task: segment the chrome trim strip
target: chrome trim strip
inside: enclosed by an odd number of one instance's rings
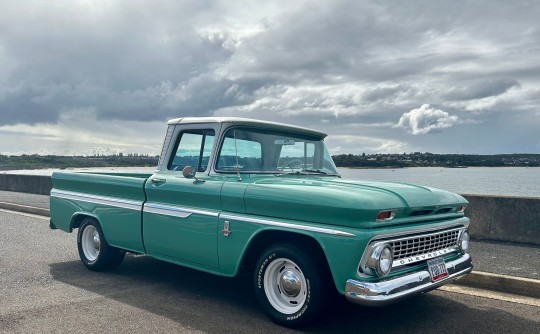
[[[455,228],[442,230],[438,232],[428,233],[429,234],[419,233],[413,233],[409,236],[398,238],[385,239],[384,242],[395,242],[408,240],[413,238],[422,237],[426,237],[438,235],[438,234],[464,230],[463,226],[458,228]]]
[[[464,228],[462,227],[468,228],[470,221],[459,221],[464,218],[458,218],[460,219],[448,224],[443,225],[435,227],[423,228],[390,234],[386,234],[378,235],[374,237],[370,240],[370,243],[374,241],[381,240],[387,240],[392,239],[398,237],[402,237],[407,238],[408,235],[412,236],[413,235],[436,231],[441,230],[445,230],[449,228]],[[400,226],[395,226],[398,227]]]
[[[95,195],[77,192],[67,191],[55,189],[51,189],[50,196],[52,197],[85,202],[117,207],[132,210],[141,211],[143,203],[142,201],[137,201],[121,199],[120,198]]]
[[[385,281],[377,282],[364,282],[351,279],[347,280],[345,288],[345,297],[351,302],[366,306],[380,306],[389,304],[410,296],[429,291],[451,282],[472,271],[473,267],[469,253],[457,259],[446,263],[449,274],[447,278],[437,282],[431,282],[431,276],[427,270],[417,272]]]
[[[332,229],[311,226],[280,222],[271,220],[256,218],[247,217],[228,214],[221,214],[220,218],[231,220],[237,220],[252,223],[265,225],[282,227],[294,229],[321,233],[334,235],[338,236],[353,237],[357,235],[351,233]]]
[[[193,209],[182,207],[153,203],[145,203],[143,210],[144,212],[177,217],[182,218],[186,218],[194,214],[216,217],[220,216],[218,212],[214,212],[203,210]]]

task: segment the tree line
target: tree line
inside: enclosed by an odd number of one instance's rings
[[[155,167],[160,156],[154,156],[135,154],[130,154],[126,155],[122,154],[113,155],[75,156],[39,155],[35,154],[33,155],[28,155],[12,156],[0,155],[0,170],[27,169],[62,168],[75,168],[98,167]]]
[[[357,155],[349,154],[336,155],[332,157],[338,167],[375,168],[392,168],[415,167],[448,167],[452,168],[463,167],[540,167],[540,154],[510,154],[488,155],[458,154],[439,154],[414,152],[416,153],[390,154],[361,154]]]

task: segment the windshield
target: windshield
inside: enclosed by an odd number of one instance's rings
[[[215,171],[222,172],[261,173],[288,174],[319,174],[338,175],[336,167],[321,138],[286,132],[244,128],[232,128],[226,131],[219,153]]]

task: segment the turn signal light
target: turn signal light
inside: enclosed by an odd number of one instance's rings
[[[377,214],[376,221],[387,221],[392,220],[395,216],[396,211],[388,210],[386,211],[381,211],[378,215]]]

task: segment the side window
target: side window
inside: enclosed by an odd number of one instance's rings
[[[237,170],[237,152],[238,154],[238,162],[239,168],[245,171],[257,171],[261,170],[262,162],[262,148],[260,143],[256,141],[241,139],[237,139],[226,137],[224,140],[218,160],[216,169],[225,171],[230,170]]]
[[[207,169],[215,139],[215,132],[211,129],[206,130],[189,130],[181,133],[175,147],[174,155],[172,156],[168,165],[168,170],[182,171],[185,166],[193,166],[197,172],[203,172]]]

